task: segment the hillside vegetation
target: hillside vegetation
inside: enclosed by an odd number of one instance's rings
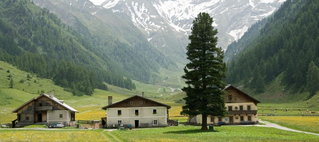
[[[233,84],[243,85],[242,87],[249,92],[253,92],[259,94],[267,94],[261,98],[273,98],[273,100],[277,100],[279,98],[284,98],[287,100],[300,100],[308,99],[314,96],[319,89],[318,85],[315,83],[319,81],[319,40],[318,36],[319,30],[319,23],[318,10],[319,1],[311,0],[307,1],[297,0],[287,0],[273,16],[255,26],[244,36],[252,37],[251,33],[255,38],[244,38],[232,48],[238,48],[243,50],[235,55],[228,65],[227,81]]]
[[[40,77],[35,74],[19,70],[15,67],[5,62],[0,61],[0,101],[0,108],[1,106],[0,115],[0,124],[9,123],[16,118],[16,114],[12,113],[13,110],[23,104],[27,101],[37,96],[41,93],[53,93],[58,98],[65,101],[65,102],[79,111],[79,112],[76,116],[76,120],[100,120],[101,117],[105,117],[105,111],[100,108],[107,105],[107,96],[113,96],[113,102],[119,101],[129,97],[133,95],[139,95],[143,92],[145,92],[145,96],[162,102],[171,105],[170,114],[171,118],[176,119],[185,119],[185,117],[180,117],[181,105],[174,102],[175,99],[171,99],[177,92],[168,91],[171,89],[166,87],[156,85],[144,84],[140,82],[135,82],[138,86],[137,90],[133,91],[108,84],[108,91],[103,90],[99,89],[95,89],[92,96],[76,96],[67,90],[59,86],[55,85],[53,81],[49,79],[45,79]],[[11,77],[14,82],[11,83]],[[167,90],[165,92],[162,90]]]
[[[105,85],[102,84],[104,81],[108,83],[123,87],[123,88],[134,89],[135,87],[131,80],[122,76],[119,72],[112,71],[110,62],[99,57],[91,51],[93,46],[72,29],[64,24],[54,15],[47,10],[42,9],[36,6],[28,0],[10,1],[12,0],[4,0],[0,2],[0,41],[3,45],[0,49],[0,60],[6,61],[18,67],[23,70],[35,73],[42,77],[53,79],[58,85],[68,88],[76,95],[85,94],[89,95],[93,93],[94,88],[106,89]]]

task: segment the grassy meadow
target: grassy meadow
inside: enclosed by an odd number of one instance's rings
[[[300,130],[311,132],[319,133],[319,117],[317,116],[261,116],[260,119],[269,121],[284,126],[295,129]]]
[[[272,128],[268,128],[252,126],[228,126],[216,127],[216,131],[201,131],[199,126],[176,126],[178,127],[155,128],[151,128],[127,130],[110,131],[98,130],[72,130],[74,129],[66,130],[62,129],[56,130],[8,130],[0,129],[0,142],[15,141],[30,141],[34,142],[43,141],[53,142],[70,141],[76,141],[80,142],[89,141],[96,142],[100,141],[125,142],[174,142],[181,141],[186,142],[225,141],[244,142],[248,141],[261,142],[266,142],[285,141],[294,142],[309,141],[314,142],[319,141],[319,137],[311,135],[284,131]]]

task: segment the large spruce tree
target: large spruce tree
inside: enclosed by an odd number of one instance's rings
[[[185,73],[183,77],[186,81],[187,87],[184,87],[183,90],[187,96],[183,99],[187,102],[183,108],[182,114],[186,114],[192,116],[198,115],[202,114],[202,130],[207,130],[207,115],[219,116],[223,116],[225,111],[223,96],[223,89],[225,86],[223,80],[225,76],[225,65],[223,61],[223,53],[222,49],[217,47],[217,36],[216,38],[217,31],[212,25],[214,20],[206,13],[199,13],[197,17],[193,22],[192,32],[190,36],[189,35],[190,42],[187,47],[187,59],[191,62],[186,65],[184,69]]]

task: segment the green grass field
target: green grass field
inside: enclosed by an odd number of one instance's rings
[[[311,132],[319,133],[319,117],[317,116],[261,116],[260,119],[268,121],[279,124],[283,126],[284,126],[295,129],[300,130]]]
[[[216,132],[210,131],[201,131],[198,126],[174,126],[176,127],[156,128],[151,128],[127,130],[118,130],[110,132],[102,130],[62,130],[10,130],[0,129],[0,142],[15,141],[30,141],[34,142],[43,141],[53,142],[68,141],[76,141],[80,142],[85,141],[90,141],[94,142],[101,141],[110,141],[114,142],[118,141],[129,142],[175,142],[179,141],[188,142],[223,141],[246,142],[246,141],[263,142],[287,141],[292,142],[309,141],[314,142],[319,141],[319,137],[311,135],[291,132],[279,130],[271,128],[258,127],[252,126],[228,126],[216,127]]]

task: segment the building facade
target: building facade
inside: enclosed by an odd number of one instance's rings
[[[65,125],[69,125],[70,123],[75,122],[75,113],[78,111],[63,102],[65,101],[63,101],[58,99],[52,95],[42,94],[37,97],[32,99],[24,104],[13,111],[13,113],[17,113],[17,118],[13,123],[13,125],[20,126],[24,126],[34,124],[46,124],[56,122],[61,122]]]
[[[229,85],[225,87],[225,97],[224,95],[225,106],[228,114],[227,115],[223,117],[215,116],[208,116],[207,121],[208,124],[253,124],[258,123],[258,119],[257,112],[258,109],[257,104],[261,102],[248,95],[235,87],[231,85]],[[201,114],[196,116],[190,116],[188,121],[192,124],[201,124],[202,122],[202,118]]]
[[[168,122],[168,110],[170,106],[139,96],[134,96],[113,104],[112,103],[112,99],[110,95],[109,98],[109,105],[102,108],[106,110],[107,117],[106,118],[106,127],[111,128],[122,126],[127,127],[132,127],[136,128],[143,127],[157,127],[166,126],[168,125],[167,120]]]

